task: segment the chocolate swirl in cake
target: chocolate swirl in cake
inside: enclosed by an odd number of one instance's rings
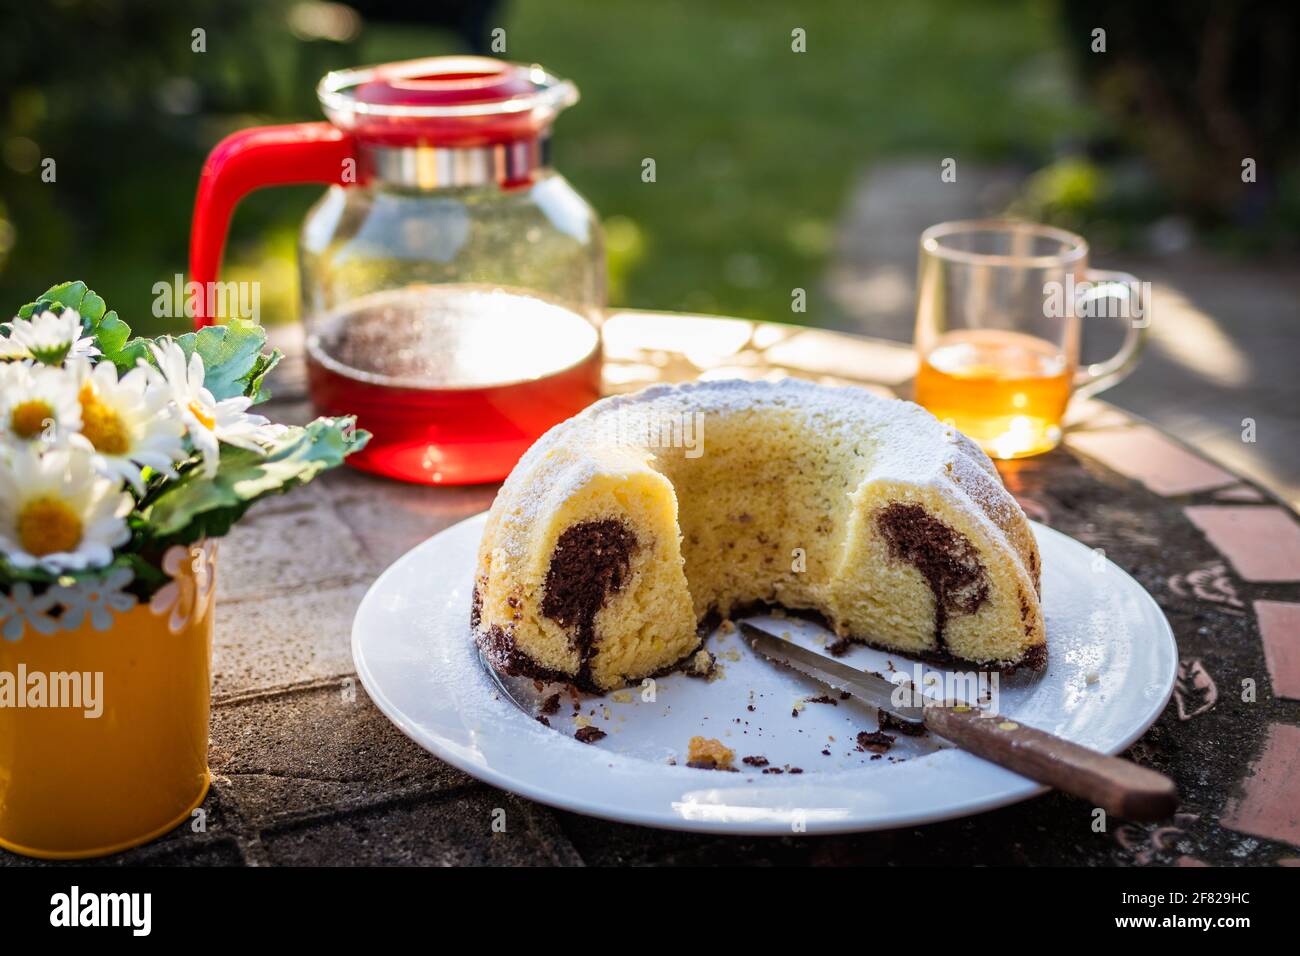
[[[949,613],[972,614],[988,599],[989,586],[986,574],[977,552],[968,539],[928,513],[923,506],[916,504],[892,503],[879,511],[877,525],[888,544],[891,558],[912,564],[925,578],[935,598],[935,638],[940,648],[944,647],[944,629]]]
[[[574,632],[583,671],[587,669],[595,641],[595,616],[611,595],[621,590],[626,582],[632,554],[637,547],[637,539],[626,524],[613,518],[574,524],[561,534],[552,555],[544,586],[545,594],[541,607],[542,614]]]

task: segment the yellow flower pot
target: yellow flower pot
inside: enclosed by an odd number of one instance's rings
[[[155,839],[188,819],[205,797],[209,784],[207,761],[215,549],[210,543],[169,549],[162,563],[170,579],[148,604],[135,603],[130,594],[83,584],[75,589],[51,588],[45,595],[0,595],[7,614],[0,642],[0,848],[53,860],[107,855]]]

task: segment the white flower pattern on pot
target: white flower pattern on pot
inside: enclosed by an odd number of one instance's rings
[[[128,568],[117,568],[106,575],[78,581],[73,584],[52,589],[64,607],[59,623],[64,629],[71,630],[81,627],[88,616],[95,631],[104,631],[110,629],[113,623],[113,612],[123,613],[134,607],[137,602],[135,596],[122,590],[133,580],[133,572]]]
[[[18,641],[23,635],[25,627],[29,626],[38,633],[51,634],[58,628],[58,622],[48,614],[56,601],[50,590],[35,596],[29,583],[20,581],[12,584],[8,592],[0,591],[0,632],[7,641]]]
[[[195,619],[203,616],[207,611],[215,590],[215,542],[205,541],[200,544],[185,546],[177,545],[167,549],[162,562],[162,570],[172,579],[155,593],[149,604],[151,612],[157,616],[170,613],[167,626],[173,635],[179,633]],[[190,573],[185,573],[187,565]]]

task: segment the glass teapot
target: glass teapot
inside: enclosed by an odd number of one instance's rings
[[[479,57],[438,57],[329,73],[317,93],[328,121],[242,130],[219,143],[206,162],[199,185],[191,237],[190,278],[206,289],[217,277],[231,212],[243,194],[276,184],[321,183],[330,187],[306,216],[299,242],[300,286],[311,398],[322,414],[353,414],[374,436],[365,451],[348,459],[363,469],[410,481],[455,484],[500,480],[543,431],[582,409],[599,395],[601,353],[599,323],[605,300],[605,259],[600,225],[591,207],[548,162],[551,124],[559,111],[577,101],[576,86],[541,69]]]

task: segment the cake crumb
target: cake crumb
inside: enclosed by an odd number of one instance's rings
[[[1086,681],[1087,685],[1093,685],[1098,683],[1100,679],[1099,673],[1095,672],[1089,672],[1086,676]]]
[[[575,739],[583,743],[590,744],[602,739],[606,736],[605,732],[594,726],[589,725],[579,728],[575,735]]]
[[[543,715],[552,715],[558,712],[560,705],[560,694],[557,692],[544,699],[539,709]]]
[[[852,642],[848,637],[840,636],[833,642],[827,645],[827,651],[834,657],[843,657],[852,647]]]
[[[732,770],[735,753],[717,739],[694,736],[689,740],[687,766],[703,769]]]
[[[717,668],[716,657],[707,650],[701,649],[691,657],[684,667],[684,672],[690,677],[710,678]]]
[[[860,751],[868,751],[878,754],[883,754],[891,748],[896,738],[879,730],[874,732],[860,732],[857,736],[857,746]]]
[[[769,762],[766,757],[759,755],[754,755],[743,757],[742,762],[747,765],[760,768],[768,766]]]
[[[736,625],[729,619],[724,618],[719,625],[720,629],[723,634],[732,634],[736,629]]]
[[[625,689],[616,692],[611,695],[611,699],[616,703],[625,704],[633,702],[633,695],[631,691]]]
[[[878,710],[878,721],[879,729],[883,731],[888,730],[908,736],[921,736],[927,733],[924,723],[907,721],[896,717],[884,710]]]

